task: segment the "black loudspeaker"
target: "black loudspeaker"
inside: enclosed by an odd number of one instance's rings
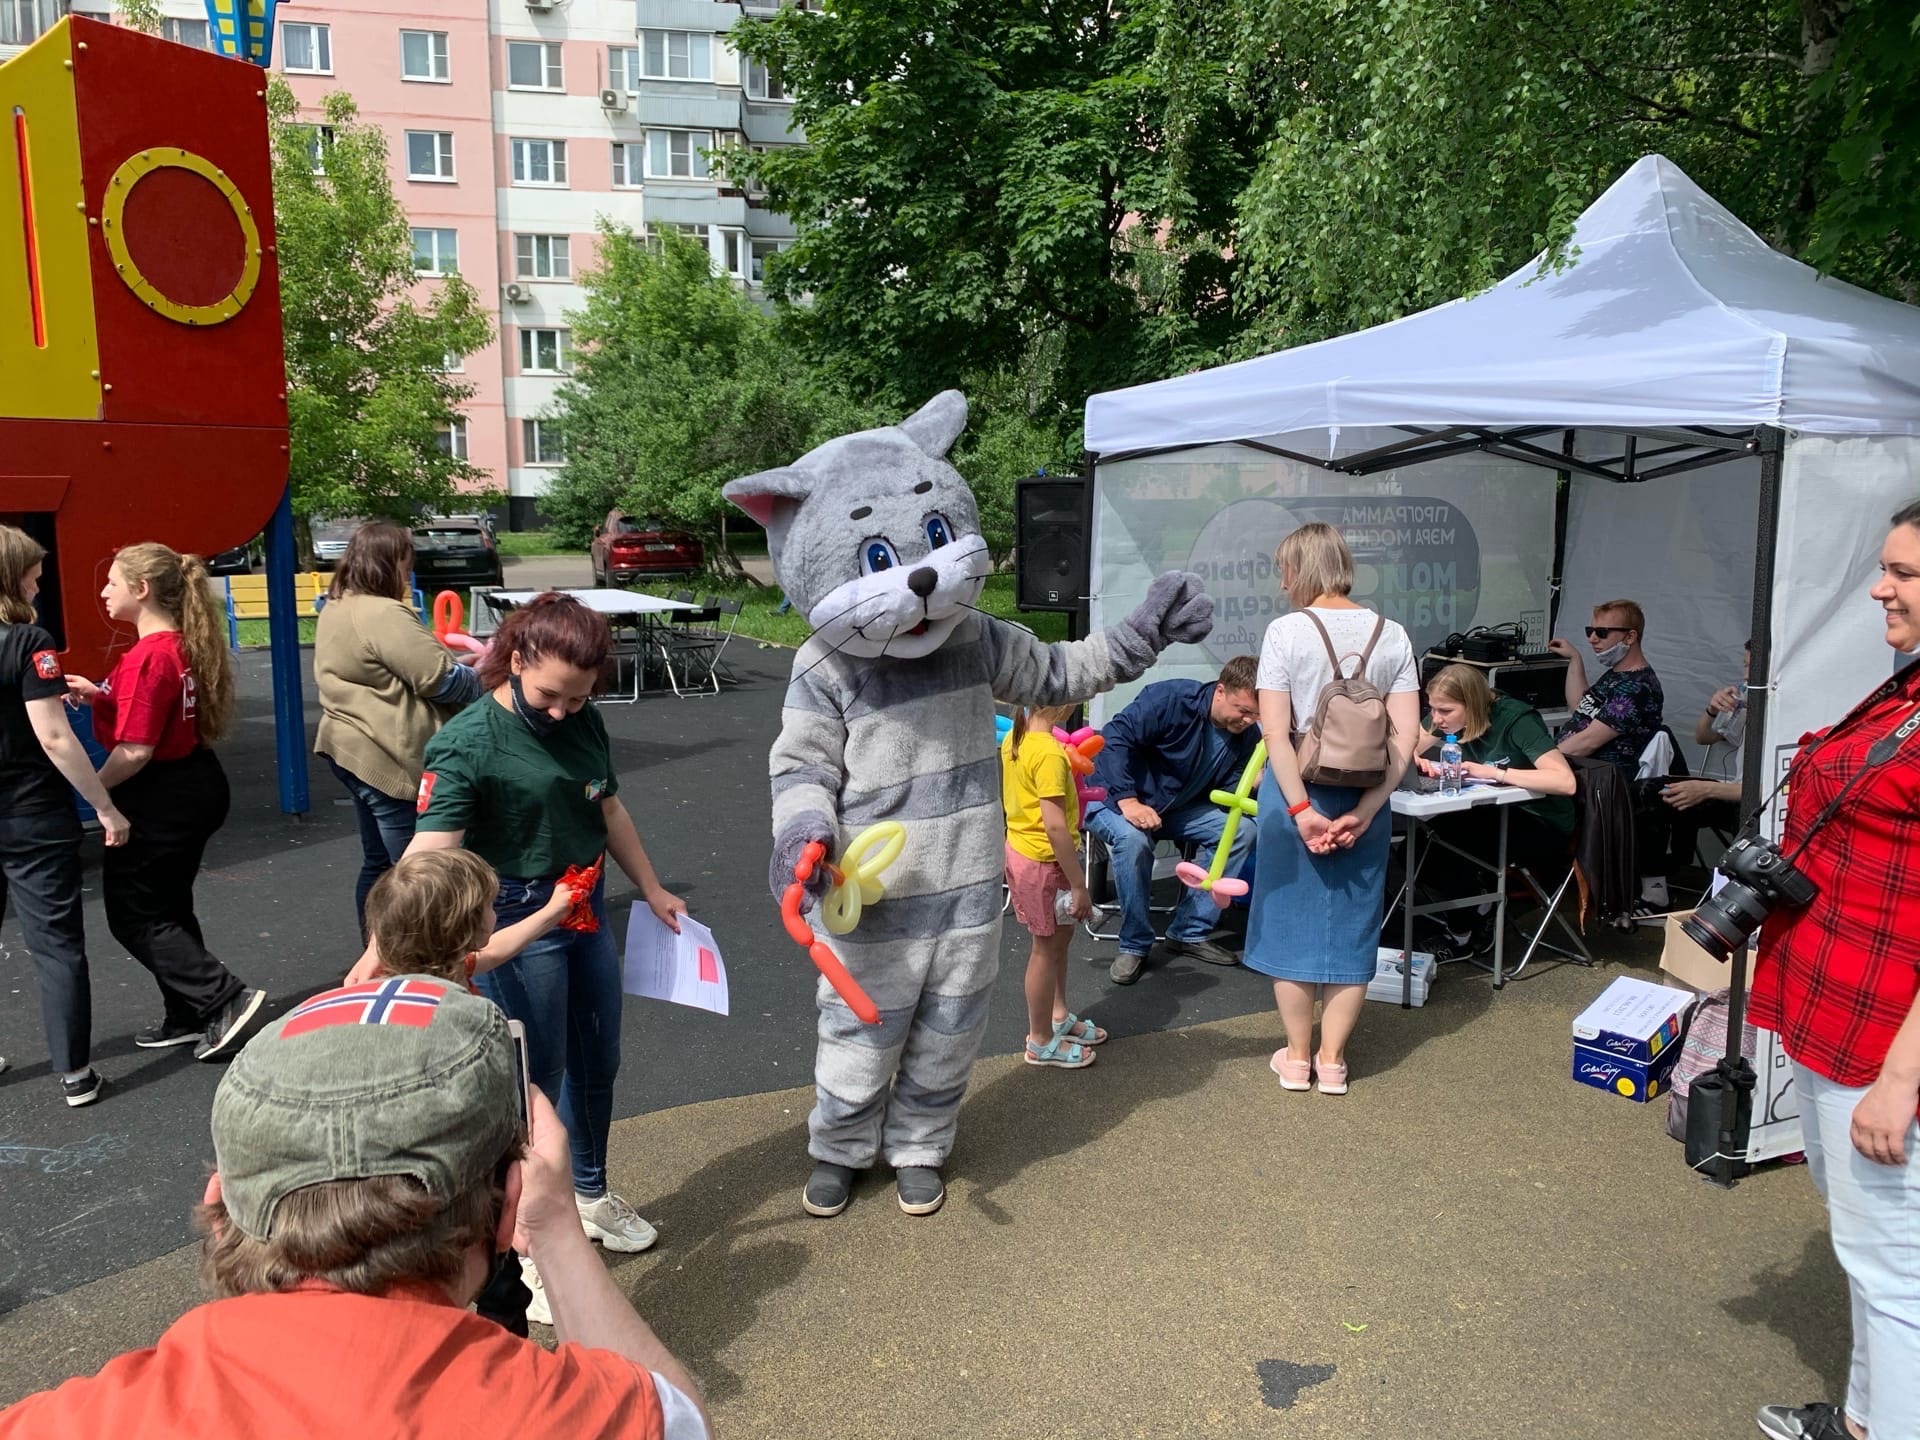
[[[1016,482],[1016,604],[1022,610],[1077,612],[1088,592],[1089,550],[1087,515],[1087,485],[1085,479],[1038,476]]]

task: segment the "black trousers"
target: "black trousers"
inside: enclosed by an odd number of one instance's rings
[[[207,951],[193,904],[193,888],[208,841],[224,822],[230,807],[230,789],[222,767],[212,751],[202,747],[185,759],[151,762],[112,790],[111,797],[131,824],[129,844],[104,850],[103,877],[104,903],[111,934],[153,975],[161,991],[168,1023],[186,1027],[203,1024],[247,987]]]
[[[81,907],[80,822],[71,804],[55,809],[17,814],[0,812],[0,920],[4,919],[9,897],[19,915],[23,937],[35,963],[42,1014],[52,1070],[58,1075],[84,1069],[90,1058],[91,995]]]

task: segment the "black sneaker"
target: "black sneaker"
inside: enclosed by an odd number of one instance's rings
[[[1761,1407],[1756,1418],[1761,1431],[1775,1440],[1853,1440],[1841,1409],[1828,1403],[1816,1402],[1800,1407],[1773,1405]]]
[[[163,1018],[160,1022],[136,1033],[134,1040],[136,1047],[153,1049],[174,1047],[185,1044],[197,1044],[205,1039],[205,1027],[189,1023],[184,1024]]]
[[[819,1160],[803,1191],[802,1204],[808,1214],[822,1218],[837,1217],[849,1204],[851,1184],[856,1173],[852,1168]]]
[[[214,1059],[235,1046],[243,1031],[265,1000],[265,990],[259,989],[237,995],[210,1018],[204,1029],[204,1037],[194,1052],[194,1059],[202,1061]]]
[[[1239,957],[1225,947],[1208,940],[1168,940],[1165,947],[1174,955],[1191,957],[1209,964],[1230,967],[1238,965]]]
[[[66,1104],[70,1107],[78,1107],[92,1104],[101,1097],[104,1089],[104,1080],[97,1072],[90,1068],[76,1079],[62,1079],[61,1083]]]
[[[896,1186],[898,1202],[902,1211],[910,1215],[921,1216],[933,1214],[943,1205],[945,1197],[944,1184],[940,1173],[936,1168],[907,1166],[896,1169]]]

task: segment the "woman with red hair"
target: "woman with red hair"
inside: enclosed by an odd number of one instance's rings
[[[427,745],[418,799],[418,830],[407,852],[463,846],[490,862],[501,877],[495,904],[496,926],[511,925],[547,905],[556,882],[571,868],[595,865],[605,854],[621,867],[658,919],[676,930],[686,904],[663,887],[621,799],[605,725],[589,698],[600,686],[612,643],[606,619],[568,595],[549,592],[516,609],[504,620],[478,670],[489,696],[451,719]],[[614,1077],[618,1069],[622,998],[620,961],[604,910],[604,876],[591,885],[591,928],[556,927],[509,962],[475,979],[479,990],[527,1028],[531,1080],[555,1100],[571,1140],[576,1202],[587,1234],[615,1251],[638,1252],[655,1243],[656,1230],[607,1188],[606,1162]],[[534,1275],[536,1290],[529,1317],[550,1324]]]

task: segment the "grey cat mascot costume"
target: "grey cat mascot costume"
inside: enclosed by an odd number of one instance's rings
[[[808,1213],[833,1216],[846,1206],[854,1174],[882,1156],[895,1170],[900,1204],[909,1214],[931,1214],[945,1198],[940,1170],[953,1144],[958,1111],[983,1034],[999,959],[1004,831],[992,701],[1048,706],[1077,701],[1141,674],[1169,643],[1202,640],[1211,627],[1212,603],[1191,574],[1163,573],[1126,621],[1083,640],[1049,645],[974,608],[991,567],[974,499],[945,456],[967,422],[966,399],[948,390],[900,425],[837,437],[785,467],[733,481],[723,494],[767,528],[775,575],[814,632],[796,656],[770,761],[774,842],[770,879],[776,899],[794,879],[794,866],[808,842],[824,841],[830,858],[874,821],[903,822],[906,849],[884,875],[885,896],[847,936],[824,938],[881,1011],[881,1024],[863,1025],[823,978],[809,1150],[818,1163],[802,1200]]]

